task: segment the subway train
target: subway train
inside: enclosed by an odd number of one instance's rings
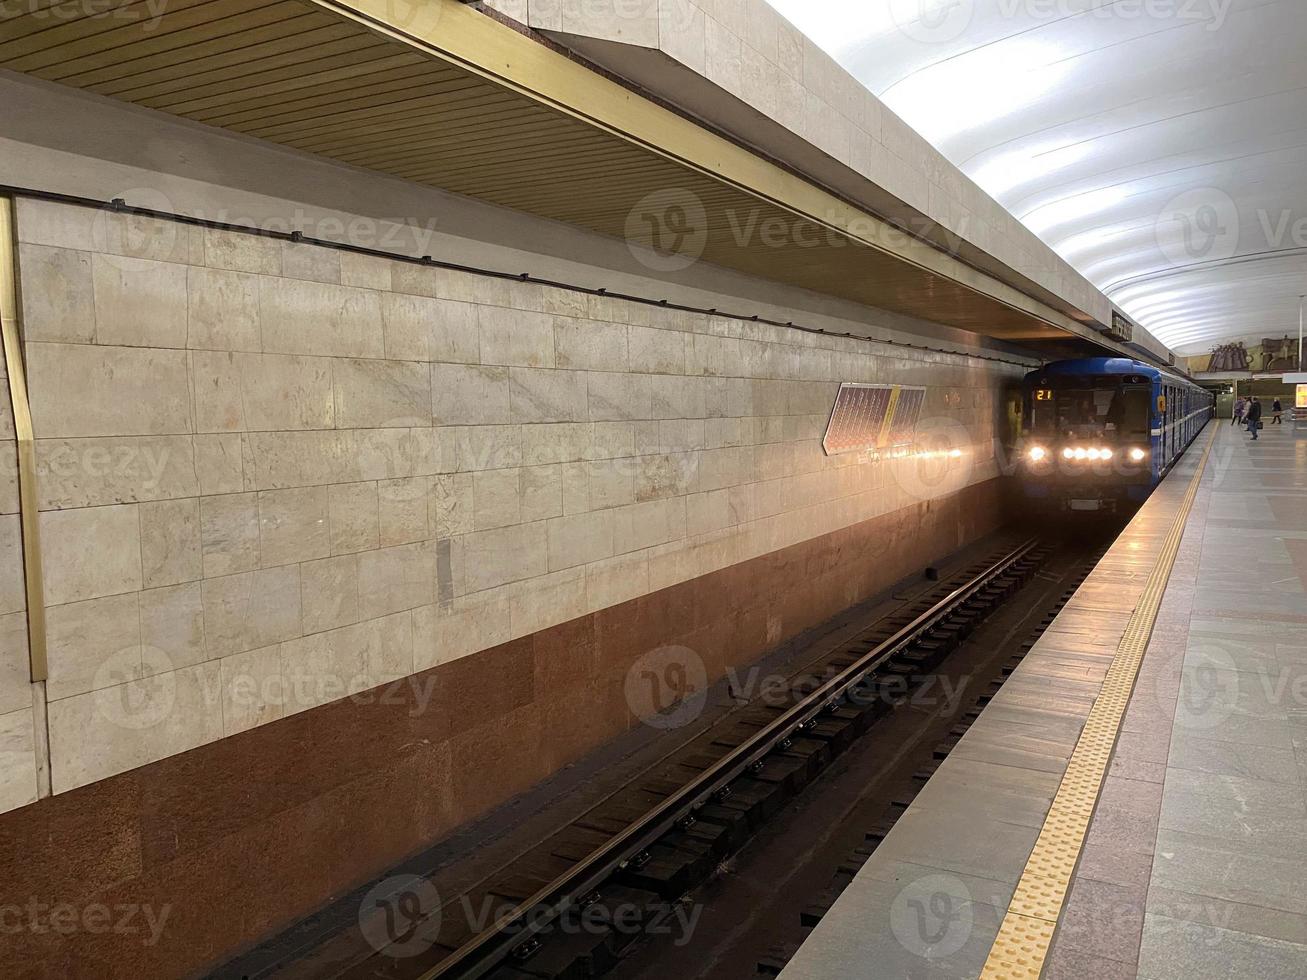
[[[1023,410],[1017,475],[1026,499],[1041,508],[1057,511],[1124,511],[1144,501],[1213,415],[1214,395],[1185,378],[1128,358],[1099,357],[1053,362],[1027,375],[1022,383]]]

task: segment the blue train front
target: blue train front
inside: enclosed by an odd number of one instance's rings
[[[1052,510],[1113,511],[1141,503],[1212,417],[1213,395],[1187,379],[1131,359],[1102,357],[1053,362],[1027,375],[1023,382],[1023,414],[1018,477],[1026,498]]]

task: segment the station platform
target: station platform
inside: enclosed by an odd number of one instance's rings
[[[1266,425],[1256,443],[1227,420],[1208,425],[928,782],[780,975],[785,980],[921,977],[1174,978],[1307,977],[1307,632],[1307,441],[1294,438],[1292,427]]]

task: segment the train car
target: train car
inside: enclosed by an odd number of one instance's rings
[[[1026,498],[1056,511],[1115,511],[1142,503],[1214,414],[1214,395],[1187,379],[1128,358],[1100,357],[1053,362],[1027,375],[1022,383],[1023,411],[1018,477]]]

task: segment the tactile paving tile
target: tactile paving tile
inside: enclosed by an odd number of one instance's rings
[[[1066,894],[1070,886],[1070,878],[1045,878],[1037,875],[1027,874],[1022,879],[1010,902],[1009,913],[1019,916],[1033,918],[1051,922],[1055,921],[1065,900]]]
[[[981,975],[982,979],[1040,977],[1083,844],[1139,670],[1172,571],[1184,531],[1217,431],[1215,427],[1172,522],[1080,735],[1043,826],[1011,900]]]
[[[995,942],[981,976],[1036,980],[1040,977],[1056,923],[1043,917],[1033,917],[1009,912],[1003,921],[999,935]]]

